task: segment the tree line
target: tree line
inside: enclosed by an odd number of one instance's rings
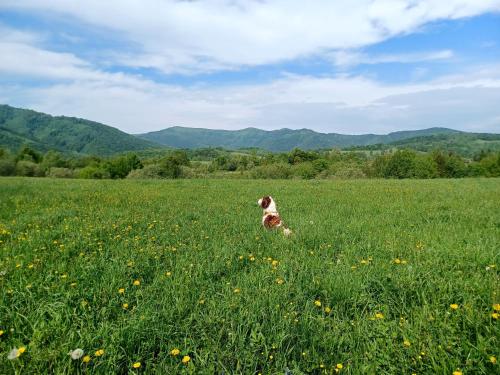
[[[110,157],[66,155],[56,151],[41,153],[26,145],[14,153],[0,149],[0,176],[20,176],[93,179],[121,179],[126,178],[147,179],[204,178],[247,178],[280,179],[299,178],[303,179],[354,178],[413,178],[428,179],[433,178],[500,177],[500,152],[481,151],[472,158],[464,158],[455,153],[442,150],[435,150],[431,152],[419,152],[407,149],[376,152],[372,151],[351,151],[329,150],[308,151],[297,149],[282,153],[273,153],[255,149],[239,151],[229,151],[219,148],[211,148],[192,150],[153,151],[141,153],[128,153]]]

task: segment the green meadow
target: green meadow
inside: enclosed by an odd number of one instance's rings
[[[500,297],[499,276],[500,234],[500,179],[303,181],[237,180],[115,181],[2,178],[0,184],[0,374],[108,374],[112,373],[203,374],[353,374],[499,374],[500,323],[498,319]],[[263,230],[257,199],[264,195],[272,195],[285,222],[294,231],[291,237]],[[81,357],[73,360],[68,352],[83,349]]]

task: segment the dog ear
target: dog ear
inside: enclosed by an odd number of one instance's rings
[[[265,196],[264,198],[263,196],[261,203],[261,207],[264,209],[268,208],[271,202],[271,198],[269,196]]]

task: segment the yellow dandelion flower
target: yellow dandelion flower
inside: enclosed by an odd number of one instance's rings
[[[284,283],[284,280],[280,278],[278,278],[277,280],[276,278],[276,283],[280,285]]]
[[[125,293],[125,289],[123,288],[119,288],[118,291],[119,294],[124,294]]]
[[[235,293],[239,293],[242,291],[238,288],[236,288],[232,291]]]
[[[411,342],[408,340],[404,340],[403,344],[405,347],[409,347],[411,346]]]
[[[89,355],[87,355],[82,358],[82,362],[86,363],[90,362],[91,358]]]
[[[136,362],[131,366],[136,369],[141,367],[141,362]]]
[[[180,354],[180,350],[176,348],[172,349],[170,353],[172,356],[176,356]]]
[[[498,304],[493,304],[493,306],[492,306],[495,311],[500,311],[500,304],[496,303]]]
[[[396,258],[393,262],[396,264],[400,264],[401,262],[402,261],[398,258]]]
[[[458,371],[454,371],[453,374],[454,375],[463,375],[463,373],[462,372],[457,370]]]
[[[327,306],[327,308],[326,306],[324,310],[325,312],[325,313],[329,314],[331,312],[331,308]]]
[[[123,303],[122,306],[123,309],[128,309],[129,305],[128,303]]]
[[[189,355],[185,355],[182,359],[182,363],[187,364],[191,359]]]
[[[492,312],[491,317],[496,320],[499,318],[499,314],[497,313],[493,313]]]
[[[459,307],[459,305],[457,304],[450,304],[450,308],[453,310],[457,310]]]
[[[140,281],[139,280],[135,280],[133,283],[134,286],[139,286],[140,285]]]
[[[280,261],[274,260],[273,260],[271,264],[274,268],[275,267],[278,266],[279,262]]]
[[[492,364],[496,364],[497,362],[497,360],[495,356],[491,356],[490,355],[489,360]]]
[[[315,303],[314,301],[315,306],[320,307],[322,306],[322,304],[320,300],[315,300]]]
[[[4,333],[4,331],[2,330],[0,330],[0,335],[1,337]]]
[[[252,256],[248,259],[251,261],[255,261],[255,257],[253,256]]]
[[[102,356],[104,354],[104,350],[102,349],[100,349],[96,351],[95,354],[96,357]]]
[[[385,316],[381,313],[379,312],[375,314],[375,318],[378,319],[383,319],[384,317]]]
[[[343,369],[343,364],[342,363],[338,363],[336,366],[336,369],[340,369],[339,370]]]
[[[169,271],[164,274],[168,277],[169,277],[173,274]]]

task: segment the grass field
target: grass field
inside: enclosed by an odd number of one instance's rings
[[[180,181],[106,181],[0,178],[0,373],[105,373],[284,374],[287,368],[294,374],[451,374],[456,370],[466,374],[499,374],[500,323],[494,310],[499,301],[500,179],[427,180],[285,181],[184,180]],[[258,197],[271,193],[284,219],[295,233],[291,238],[262,230]],[[67,353],[80,347],[85,355],[73,361]],[[7,359],[12,348],[25,348],[16,359]]]

